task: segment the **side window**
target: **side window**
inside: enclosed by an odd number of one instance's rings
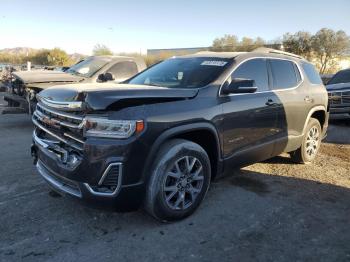
[[[322,81],[319,74],[316,70],[314,66],[312,64],[308,63],[303,63],[302,66],[305,73],[309,81],[313,84],[322,84]]]
[[[253,60],[248,60],[248,61],[241,64],[233,73],[231,77],[234,78],[241,78],[255,80],[255,83],[258,89],[258,91],[265,91],[269,90],[268,76],[266,60],[264,59],[251,59]]]
[[[273,89],[285,89],[295,87],[300,81],[301,80],[299,71],[293,62],[285,60],[274,59],[270,59],[269,63],[270,63],[272,73],[273,77]]]
[[[123,79],[121,80],[127,79],[138,73],[137,66],[135,62],[131,61],[121,61],[123,62],[119,62],[112,66],[107,72],[111,73],[117,81],[117,79]]]

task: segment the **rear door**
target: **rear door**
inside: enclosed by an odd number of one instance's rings
[[[267,66],[267,60],[263,58],[256,58],[245,61],[236,68],[228,81],[234,78],[242,78],[255,80],[255,83],[258,89],[256,93],[248,94],[233,94],[222,97],[227,101],[223,103],[224,119],[224,131],[223,135],[224,147],[224,154],[227,159],[232,159],[232,164],[244,164],[269,158],[272,152],[275,136],[275,132],[277,125],[277,115],[275,107],[276,102],[276,98],[269,88],[269,76]]]
[[[308,93],[308,85],[304,86],[302,82],[302,77],[298,66],[294,61],[283,59],[268,59],[270,72],[272,79],[272,89],[275,95],[277,96],[275,108],[277,114],[278,122],[276,133],[276,142],[273,154],[276,155],[288,149],[294,138],[295,143],[298,144],[300,139],[301,133],[300,127],[304,125],[307,114],[310,108],[305,101],[309,98],[311,100]]]

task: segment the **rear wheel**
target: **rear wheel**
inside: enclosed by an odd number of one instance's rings
[[[154,162],[152,173],[147,191],[145,207],[150,214],[159,220],[166,221],[180,220],[190,215],[195,211],[202,201],[209,187],[211,173],[209,157],[204,149],[197,144],[183,139],[175,139],[164,145],[159,152]]]
[[[291,152],[290,154],[293,161],[299,163],[307,164],[312,162],[315,158],[319,150],[321,143],[322,135],[322,131],[321,126],[318,120],[314,118],[311,118],[306,128],[306,132],[305,132],[301,147],[295,151]]]

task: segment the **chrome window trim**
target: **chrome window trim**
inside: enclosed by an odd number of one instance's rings
[[[225,79],[220,86],[219,91],[219,97],[235,96],[240,95],[249,95],[263,93],[267,93],[279,91],[285,91],[297,89],[304,81],[305,80],[303,72],[300,67],[299,64],[294,61],[290,59],[285,58],[267,57],[269,56],[263,57],[258,56],[254,57],[251,57],[243,60],[239,63],[233,68]],[[288,88],[282,89],[269,90],[265,91],[260,91],[252,93],[232,94],[224,95],[220,92],[224,84],[231,76],[236,70],[239,66],[248,61],[249,61],[254,59],[271,59],[288,61],[294,63],[297,67],[299,71],[301,78],[301,80],[296,86]]]

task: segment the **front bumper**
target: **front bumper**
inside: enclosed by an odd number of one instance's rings
[[[90,144],[85,145],[86,150],[83,157],[79,158],[73,158],[74,163],[62,163],[62,154],[56,151],[49,140],[42,139],[37,135],[37,131],[34,129],[33,136],[32,155],[38,171],[43,178],[51,187],[55,191],[63,195],[67,195],[93,206],[106,208],[111,207],[118,210],[123,211],[135,210],[142,204],[144,192],[144,183],[140,182],[128,184],[128,179],[124,178],[124,170],[129,168],[128,156],[120,154],[117,158],[114,154],[119,149],[109,150],[99,157],[95,155],[93,158],[91,150],[95,152],[107,150],[104,144],[96,145],[97,141],[93,141],[95,144],[92,149]],[[101,190],[109,183],[114,183],[112,190]],[[122,150],[122,146],[117,147]],[[70,155],[67,159],[71,159]]]
[[[4,95],[4,99],[8,104],[3,111],[2,114],[6,114],[23,113],[29,113],[29,109],[30,107],[28,102],[24,97],[14,94],[7,93]]]
[[[330,108],[330,114],[350,114],[350,104],[346,105],[341,105],[335,106],[331,105]]]

